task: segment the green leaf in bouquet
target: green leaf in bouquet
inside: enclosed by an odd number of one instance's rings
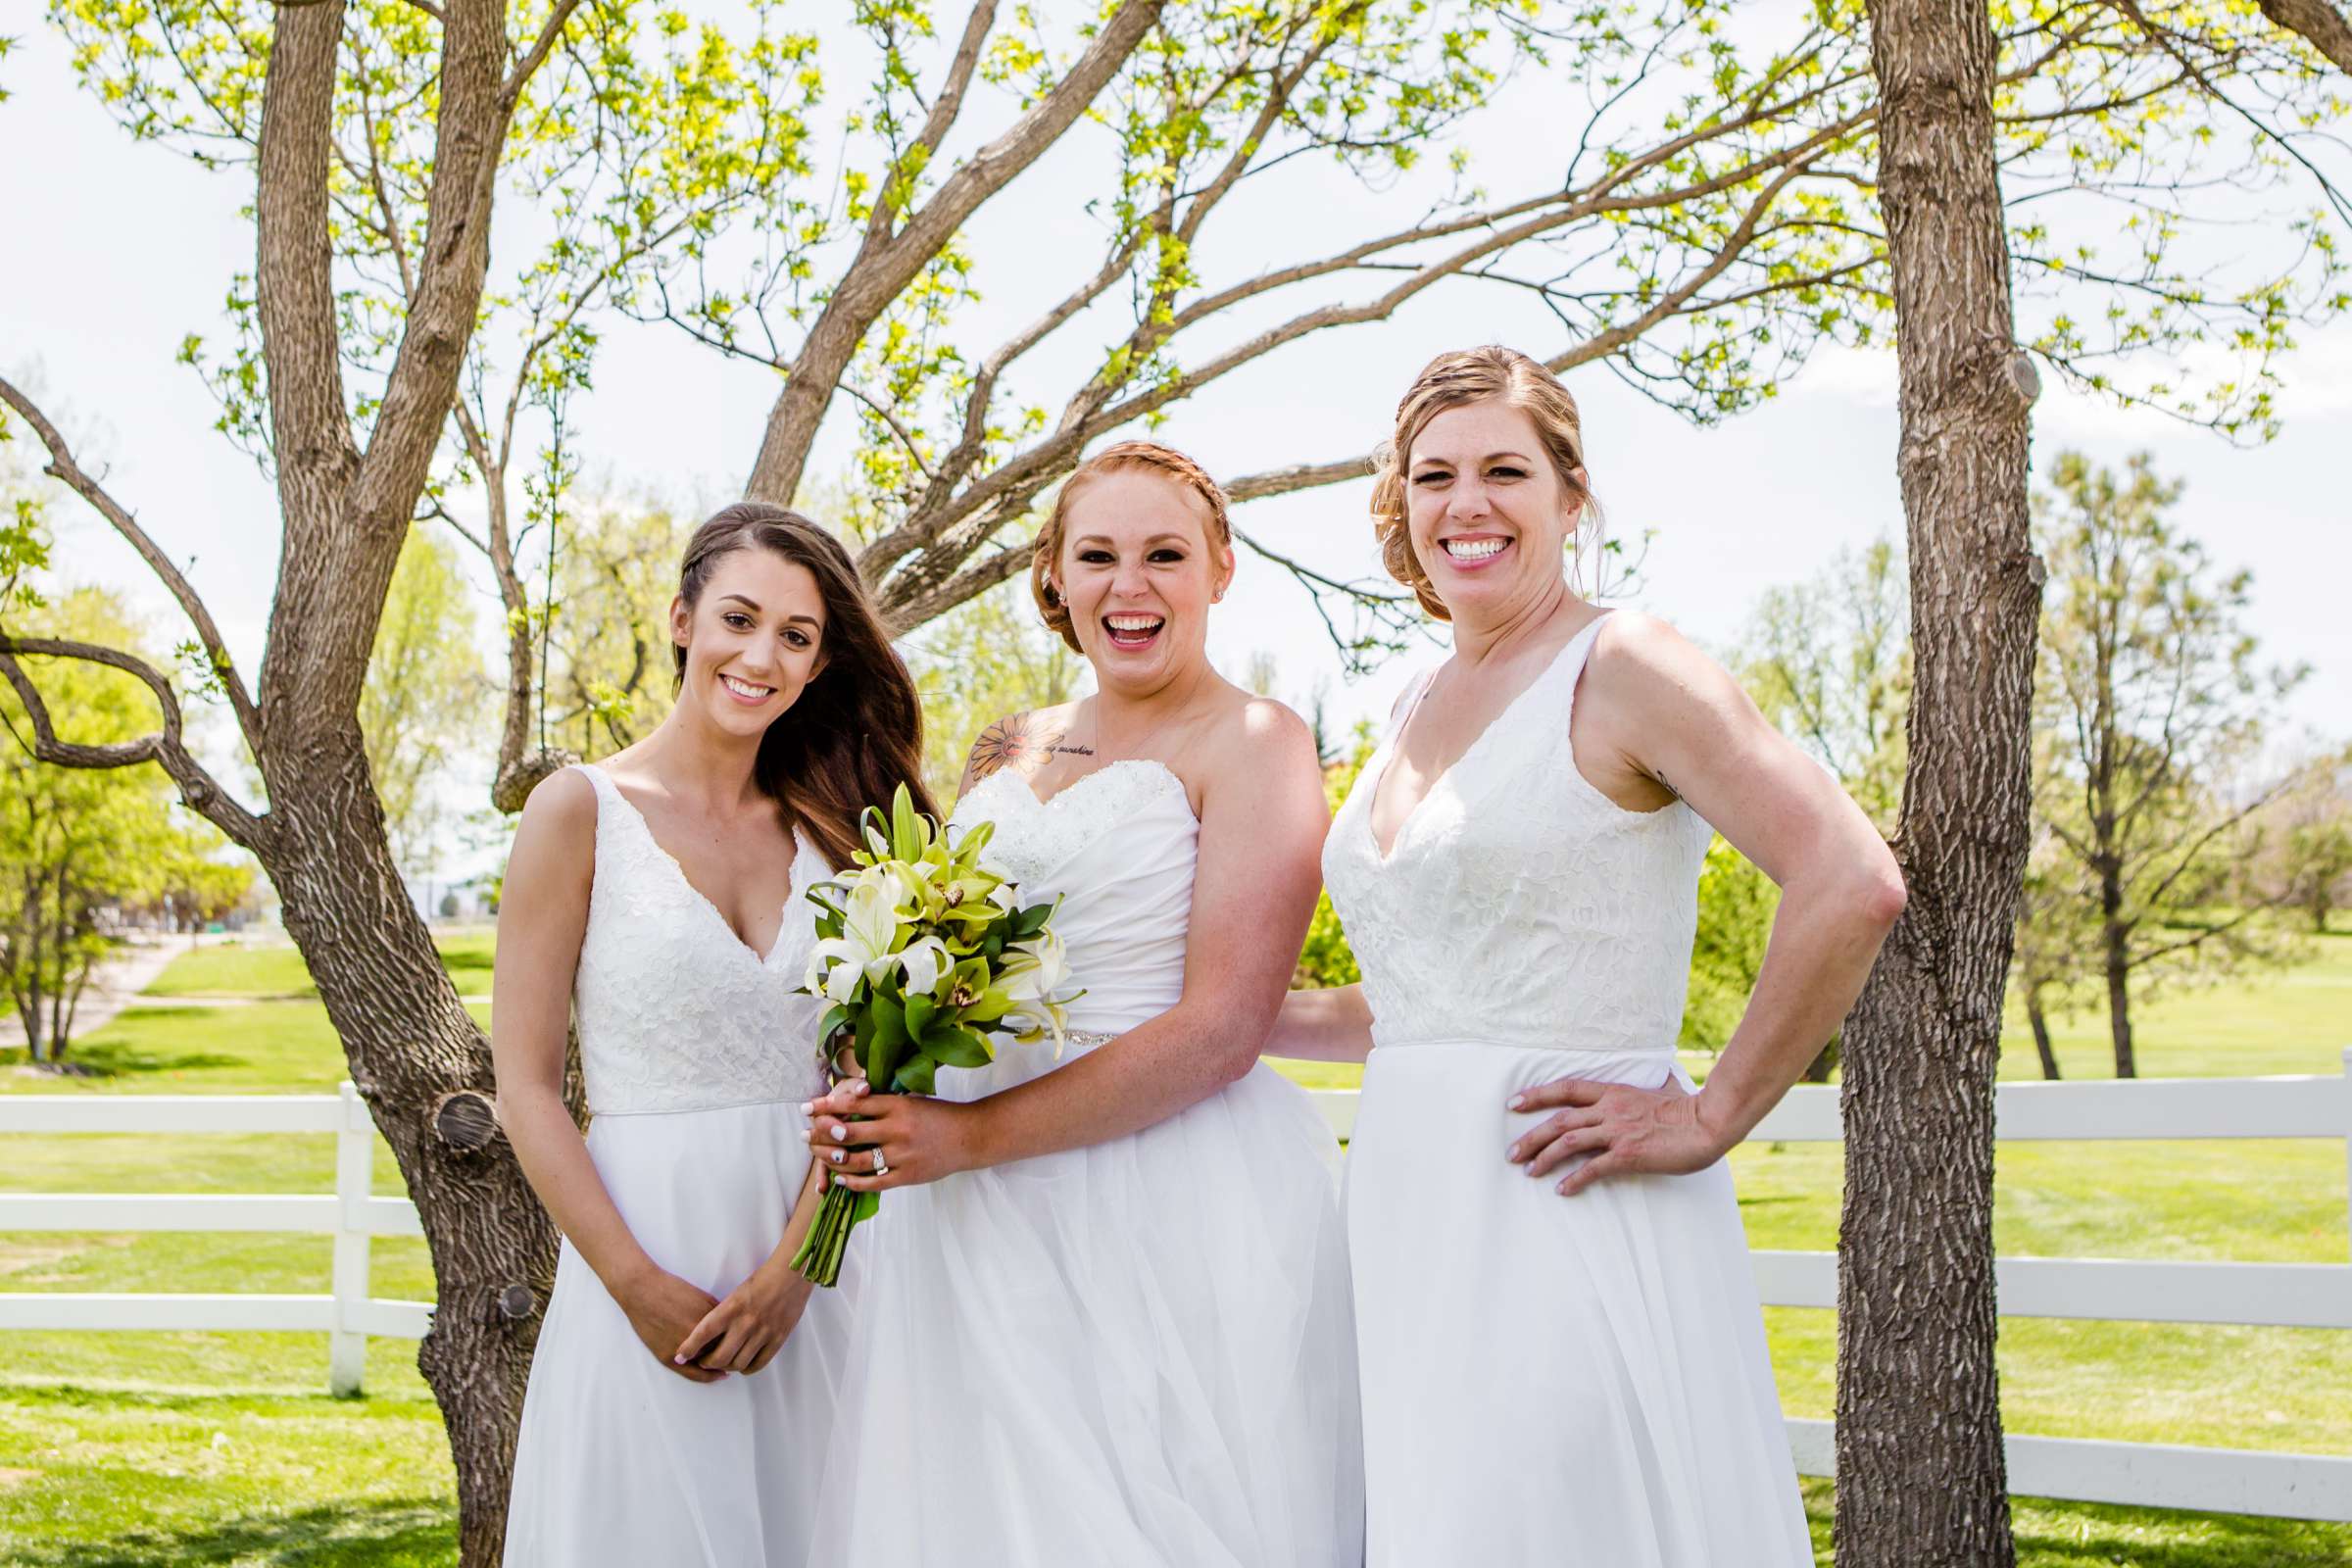
[[[897,1068],[895,1088],[902,1092],[919,1095],[935,1094],[935,1074],[937,1063],[930,1055],[916,1054]]]
[[[910,1041],[906,1032],[904,1006],[887,986],[878,985],[869,1006],[869,1015],[873,1031],[871,1053],[864,1062],[869,1082],[885,1091],[891,1085],[898,1065],[906,1056]]]
[[[1054,904],[1037,904],[1016,911],[1011,920],[1011,940],[1022,941],[1034,939],[1045,930],[1057,906],[1057,901]]]
[[[880,1204],[880,1194],[875,1192],[861,1192],[856,1195],[856,1201],[853,1207],[853,1223],[860,1223],[873,1217],[878,1211]]]
[[[921,1042],[930,1055],[946,1065],[967,1068],[982,1067],[995,1058],[986,1038],[970,1028],[950,1025],[933,1029]]]
[[[852,1024],[854,1056],[861,1071],[866,1072],[870,1080],[875,1019],[870,1008],[855,1010]]]
[[[906,787],[902,783],[895,792],[892,803],[891,835],[894,855],[900,859],[912,861],[920,858],[926,846],[918,817]]]
[[[905,1004],[905,1028],[911,1040],[919,1045],[924,1039],[938,1007],[932,998],[918,993],[907,997]]]
[[[840,1030],[851,1023],[851,1013],[849,1008],[838,1004],[827,1009],[820,1020],[816,1033],[816,1039],[820,1042],[828,1041]]]

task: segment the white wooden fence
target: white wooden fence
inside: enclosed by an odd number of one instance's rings
[[[0,1096],[0,1133],[118,1133],[162,1135],[246,1133],[333,1135],[337,1143],[334,1195],[0,1195],[0,1232],[60,1231],[114,1233],[169,1231],[291,1232],[333,1236],[330,1295],[42,1293],[0,1294],[0,1330],[255,1330],[327,1333],[330,1390],[339,1396],[361,1393],[368,1337],[421,1339],[430,1325],[431,1303],[369,1298],[369,1246],[375,1235],[422,1235],[413,1201],[371,1196],[375,1130],[354,1087],[347,1081],[336,1096]]]
[[[327,1333],[330,1388],[341,1395],[360,1392],[367,1337],[420,1338],[430,1323],[429,1303],[370,1299],[368,1279],[371,1237],[421,1234],[413,1203],[369,1195],[374,1130],[351,1084],[337,1096],[0,1096],[0,1133],[331,1133],[338,1141],[334,1196],[0,1195],[0,1232],[275,1231],[333,1235],[331,1295],[0,1294],[0,1330],[269,1330]],[[2352,1329],[2352,1265],[2009,1257],[1995,1263],[2004,1316]],[[1996,1136],[2005,1142],[2289,1138],[2344,1141],[2352,1172],[2352,1049],[2344,1051],[2345,1076],[2002,1084],[1996,1091]],[[2352,1522],[2352,1457],[2017,1436],[2007,1439],[2009,1483],[2017,1494],[2096,1502]],[[1751,1253],[1761,1297],[1768,1305],[1836,1307],[1835,1253],[1759,1250]],[[1838,1142],[1842,1136],[1835,1088],[1799,1086],[1750,1136],[1761,1142]],[[1802,1474],[1834,1474],[1832,1423],[1791,1417],[1788,1437]],[[1352,1129],[1356,1094],[1324,1090],[1313,1096],[1338,1137]]]

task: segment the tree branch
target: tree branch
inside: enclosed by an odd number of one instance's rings
[[[506,112],[511,115],[528,81],[554,50],[580,0],[559,0],[537,37],[501,85],[500,94]]]
[[[0,377],[0,400],[29,423],[50,456],[44,471],[74,490],[112,524],[169,589],[198,633],[210,663],[225,691],[246,744],[258,752],[262,730],[259,711],[207,607],[176,565],[119,502],[78,466],[62,434],[23,391]]]
[[[978,0],[967,15],[965,26],[945,80],[917,135],[898,160],[902,168],[920,150],[922,164],[938,151],[958,116],[967,89],[995,19],[997,0]],[[867,251],[888,243],[899,209],[888,179],[877,191],[859,260]]]
[[[793,365],[771,414],[745,493],[789,505],[826,408],[866,330],[982,204],[1044,154],[1093,102],[1156,22],[1165,0],[1125,0],[1070,72],[1010,128],[956,171],[887,243],[859,256],[837,285]]]
[[[2297,34],[2347,74],[2352,74],[2352,24],[2327,0],[2258,0],[2263,15],[2276,24]]]
[[[0,671],[24,705],[35,736],[28,750],[37,760],[54,765],[90,769],[110,769],[154,761],[177,784],[187,805],[220,826],[232,840],[249,849],[258,849],[271,832],[267,817],[257,817],[229,796],[182,745],[182,710],[167,678],[144,661],[122,651],[76,641],[47,638],[22,638],[0,633]],[[124,671],[146,684],[159,706],[162,729],[133,741],[95,745],[60,740],[41,693],[18,660],[20,655],[77,660]]]

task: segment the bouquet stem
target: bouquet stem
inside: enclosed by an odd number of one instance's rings
[[[850,1235],[856,1226],[878,1210],[879,1195],[858,1193],[829,1182],[813,1221],[790,1266],[818,1287],[832,1287],[837,1285]]]

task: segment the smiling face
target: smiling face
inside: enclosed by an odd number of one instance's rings
[[[677,598],[671,608],[672,638],[686,652],[678,702],[695,705],[721,730],[738,736],[755,737],[791,707],[822,667],[825,604],[814,576],[808,568],[766,548],[735,548],[713,559],[699,598],[692,606]]]
[[[1231,551],[1212,542],[1206,505],[1184,484],[1148,468],[1126,466],[1091,476],[1070,503],[1052,576],[1079,643],[1103,688],[1141,694],[1157,689],[1203,660],[1207,609],[1229,581],[1235,564]]]
[[[1405,475],[1407,521],[1412,552],[1435,592],[1457,621],[1491,622],[1549,592],[1563,577],[1563,552],[1577,522],[1577,493],[1554,468],[1531,416],[1510,403],[1494,397],[1448,409],[1429,418],[1412,440]]]

